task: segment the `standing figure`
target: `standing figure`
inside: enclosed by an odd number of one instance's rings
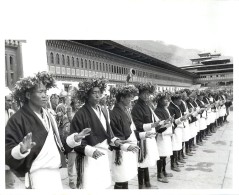
[[[134,178],[137,174],[137,163],[138,151],[137,140],[135,134],[136,128],[132,119],[130,111],[130,104],[133,97],[139,91],[133,86],[125,86],[119,87],[111,90],[114,94],[116,98],[116,102],[110,116],[111,120],[110,122],[114,135],[121,139],[127,142],[119,148],[114,147],[112,158],[112,172],[114,183],[115,181],[114,189],[128,189],[128,181]]]
[[[5,127],[10,117],[15,113],[14,110],[11,109],[12,107],[13,98],[12,97],[11,91],[7,88],[5,91]],[[14,185],[15,181],[14,177],[15,177],[11,170],[10,170],[9,166],[5,165],[5,185],[6,189],[14,189]]]
[[[174,171],[178,172],[182,171],[178,168],[184,166],[178,163],[178,157],[182,148],[182,133],[184,126],[185,128],[184,122],[186,119],[185,115],[184,117],[183,115],[179,106],[180,106],[181,102],[181,95],[179,94],[173,94],[171,97],[171,101],[169,106],[168,109],[171,115],[174,115],[174,120],[175,118],[174,125],[174,132],[172,138],[173,151],[173,155],[171,157],[171,169]]]
[[[76,159],[77,179],[77,183],[76,187],[86,189],[104,189],[108,188],[111,184],[111,179],[109,159],[109,144],[117,147],[121,144],[119,139],[115,137],[111,129],[107,116],[103,113],[99,104],[100,99],[103,92],[106,88],[106,79],[90,79],[83,82],[79,82],[78,87],[78,99],[84,101],[85,103],[75,114],[70,126],[70,134],[66,140],[66,150],[71,152],[73,148],[77,155]],[[81,143],[78,143],[76,135],[81,132],[91,133],[90,135],[84,138]]]
[[[53,76],[45,72],[42,72],[33,77],[24,78],[17,82],[14,91],[13,95],[16,101],[23,104],[23,105],[9,120],[6,126],[6,137],[5,141],[6,155],[6,164],[19,176],[25,176],[25,183],[27,188],[44,189],[62,189],[61,177],[59,167],[60,169],[61,163],[60,152],[64,150],[58,131],[56,122],[51,114],[45,108],[47,101],[46,90],[54,86],[54,81]]]
[[[166,170],[166,157],[169,156],[173,155],[172,142],[172,138],[173,132],[172,127],[173,129],[173,119],[168,109],[169,103],[168,99],[170,98],[167,94],[163,93],[161,93],[156,96],[157,108],[155,109],[155,113],[158,117],[159,119],[163,121],[163,120],[168,121],[158,129],[157,130],[157,137],[156,137],[159,155],[160,159],[157,162],[157,177],[158,181],[165,183],[169,183],[167,177],[171,177],[174,175],[171,173],[167,173]]]
[[[147,188],[151,187],[148,167],[154,166],[159,158],[159,156],[155,137],[156,133],[155,128],[161,125],[160,121],[148,104],[149,99],[149,95],[155,91],[155,86],[150,83],[143,83],[136,85],[139,91],[139,98],[132,110],[132,117],[136,127],[136,129],[139,133],[137,137],[139,141],[140,151],[139,155],[138,176],[139,189],[142,189],[144,186],[144,183]]]

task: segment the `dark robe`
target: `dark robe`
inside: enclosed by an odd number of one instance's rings
[[[29,171],[31,167],[33,162],[36,158],[40,152],[44,144],[47,137],[48,133],[41,121],[36,114],[32,111],[28,105],[25,105],[17,111],[9,120],[6,126],[5,131],[5,152],[6,164],[19,176],[23,177]],[[20,143],[26,135],[32,131],[32,141],[37,144],[31,150],[28,156],[22,159],[18,160],[12,157],[11,153],[12,149]]]
[[[165,108],[161,106],[157,106],[157,107],[154,112],[155,112],[155,113],[160,120],[166,120],[170,118],[171,117]],[[160,128],[156,130],[158,132],[156,133],[161,133],[165,131],[167,128],[165,127],[161,128]]]
[[[175,120],[181,117],[181,112],[180,108],[176,106],[176,105],[171,102],[170,103],[168,109],[172,117],[174,114],[174,118]],[[177,125],[174,120],[174,126],[176,129]]]
[[[108,143],[110,143],[112,138],[114,137],[114,135],[110,126],[109,122],[107,118],[104,114],[104,112],[102,112],[106,120],[106,125],[107,129],[105,130],[100,120],[96,114],[91,106],[87,103],[79,109],[74,116],[70,128],[70,135],[74,133],[80,133],[83,129],[87,128],[91,128],[91,132],[89,136],[87,136],[83,139],[82,140],[81,145],[74,148],[75,151],[82,154],[83,155],[85,155],[84,151],[86,145],[94,146],[102,142],[107,139]],[[72,149],[65,142],[65,147],[67,152],[70,152]]]
[[[194,108],[196,108],[196,104],[192,104],[194,103],[189,101],[191,100],[187,100],[186,102],[188,109],[192,109],[193,111],[191,112],[194,112]],[[197,118],[191,115],[190,117],[189,124],[194,122],[197,121]]]
[[[113,132],[115,136],[122,140],[127,140],[130,136],[132,132],[132,131],[130,127],[132,122],[131,121],[131,120],[127,114],[119,104],[115,104],[115,105],[113,109],[110,114],[111,121],[110,122],[111,127]]]
[[[137,102],[133,108],[131,114],[132,114],[132,118],[135,124],[137,132],[145,132],[143,128],[143,125],[148,123],[152,123],[152,113],[149,107],[144,101],[139,98]],[[139,141],[140,140],[139,135],[140,134],[136,133],[136,137]],[[157,131],[157,128],[156,129]]]
[[[202,103],[198,98],[196,101],[199,107],[201,108],[205,108],[205,104],[204,106]],[[201,118],[204,111],[205,113],[206,111],[206,110],[203,110],[200,114]],[[206,114],[207,114],[207,113],[206,112]]]

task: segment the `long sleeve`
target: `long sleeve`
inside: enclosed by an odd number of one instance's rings
[[[13,169],[17,169],[24,165],[25,159],[26,158],[17,159],[13,157],[12,153],[12,149],[16,147],[23,139],[25,135],[22,126],[16,119],[17,118],[10,118],[6,126],[5,133],[6,134],[5,139],[5,147],[6,151],[5,152],[6,164],[10,166],[9,167]]]

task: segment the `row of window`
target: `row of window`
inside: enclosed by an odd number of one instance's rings
[[[115,65],[102,63],[100,62],[96,62],[93,60],[89,60],[71,56],[66,55],[66,59],[64,54],[59,55],[58,53],[54,56],[53,52],[51,52],[50,55],[50,64],[61,65],[65,66],[69,66],[78,68],[91,70],[100,71],[118,74],[122,74],[124,75],[128,74],[129,70],[128,68]],[[139,77],[153,78],[158,79],[168,79],[165,77],[160,75],[139,70],[135,70],[135,75]]]
[[[230,75],[220,74],[222,75],[216,75],[204,76],[200,76],[200,78],[209,78],[222,77],[230,77]]]
[[[73,55],[70,59],[70,56],[66,56],[66,60],[64,54],[61,55],[61,59],[60,61],[60,56],[57,52],[55,59],[54,56],[54,55],[51,51],[50,56],[50,62],[51,64],[62,65],[70,66],[79,68],[93,70],[107,72],[123,74],[127,74],[128,73],[128,69],[124,67],[113,66],[113,65],[93,61],[80,58],[74,58]],[[55,62],[56,59],[56,64]]]

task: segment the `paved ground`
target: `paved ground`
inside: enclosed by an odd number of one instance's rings
[[[167,168],[168,172],[172,172],[175,176],[169,179],[169,183],[165,184],[157,181],[156,176],[156,166],[150,169],[151,183],[154,189],[217,189],[228,189],[232,188],[232,165],[233,161],[232,156],[233,124],[232,117],[233,113],[232,111],[228,118],[229,122],[222,127],[218,128],[216,133],[207,140],[204,145],[199,147],[196,152],[193,156],[188,157],[187,162],[183,168],[181,168],[182,172],[174,172],[170,170],[169,162],[167,164]],[[62,181],[65,189],[69,189],[68,182],[67,169],[61,169]],[[129,189],[138,189],[137,176],[133,180],[129,181]],[[20,179],[16,178],[16,188],[24,188],[24,179],[22,178]],[[113,183],[110,188],[111,190],[113,187]]]

